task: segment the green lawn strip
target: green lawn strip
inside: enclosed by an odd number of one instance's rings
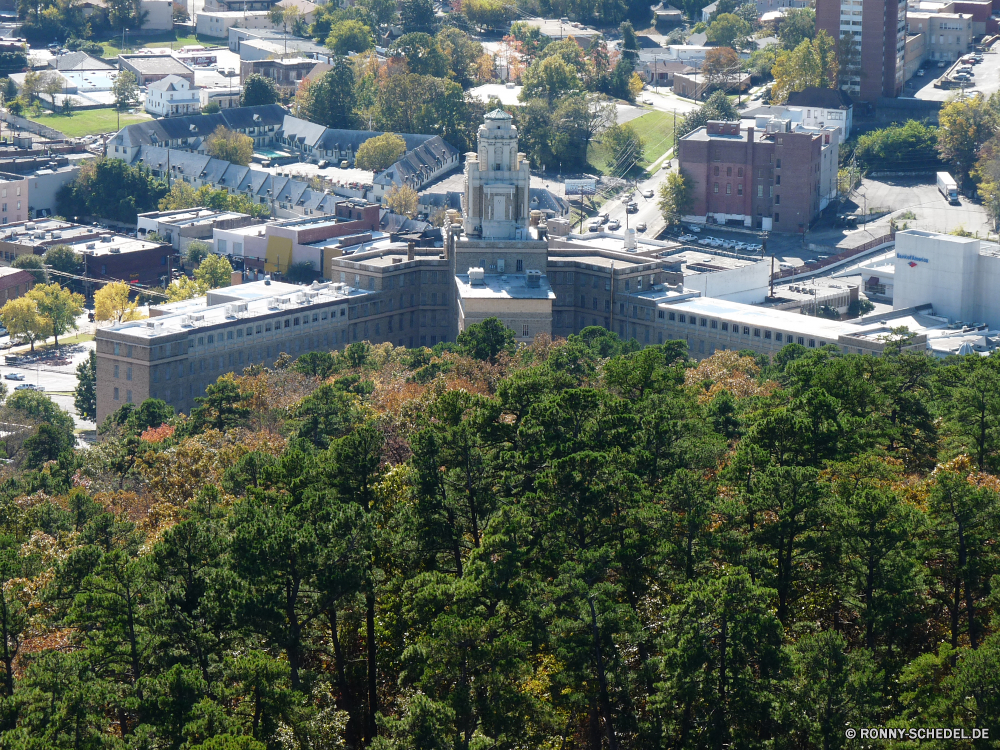
[[[672,112],[652,111],[628,122],[644,142],[643,158],[645,165],[651,164],[664,155],[673,145],[673,129],[674,117]],[[606,175],[610,168],[611,155],[606,147],[598,139],[590,143],[588,150],[588,161],[594,170]]]
[[[138,36],[130,35],[127,41],[134,50],[143,47],[155,48],[160,47],[168,47],[172,45],[176,49],[186,46],[198,44],[205,46],[213,46],[228,45],[228,39],[199,35],[179,36],[173,31],[155,35],[145,36]],[[122,51],[120,46],[122,39],[121,34],[97,41],[104,46],[104,58],[117,57]]]
[[[652,111],[635,119],[630,122],[637,133],[643,140],[644,144],[643,158],[646,164],[651,164],[661,157],[673,144],[673,129],[674,117],[673,113],[658,111]]]
[[[103,108],[91,110],[77,110],[68,115],[52,113],[29,117],[33,121],[59,131],[70,137],[77,137],[92,134],[114,132],[119,129],[119,122],[117,114],[113,108]],[[122,127],[126,125],[150,119],[147,115],[121,114],[120,123]]]

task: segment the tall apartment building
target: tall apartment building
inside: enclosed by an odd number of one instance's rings
[[[881,97],[897,97],[902,90],[904,82],[904,66],[907,0],[816,0],[816,28],[827,32],[836,40],[853,39],[857,58],[852,66],[854,74],[843,83],[842,88],[855,99],[872,103]],[[841,68],[847,68],[842,57]]]

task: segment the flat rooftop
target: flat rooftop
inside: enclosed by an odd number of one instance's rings
[[[663,257],[663,261],[684,263],[690,273],[706,273],[743,268],[757,264],[761,259],[748,259],[723,256],[695,250],[684,250]]]
[[[684,313],[698,315],[760,328],[820,337],[835,342],[840,335],[857,335],[865,330],[846,322],[841,322],[768,308],[755,306],[713,298],[700,297],[674,304],[666,303],[669,310]]]
[[[259,281],[211,291],[207,296],[185,301],[178,305],[165,305],[156,307],[161,314],[147,320],[126,322],[98,330],[97,337],[118,338],[122,335],[139,340],[151,340],[159,337],[186,333],[193,334],[203,329],[229,325],[237,325],[261,317],[292,313],[338,302],[347,302],[354,297],[363,297],[368,293],[339,284],[314,283],[308,287],[277,282]]]
[[[144,75],[173,74],[186,76],[192,73],[192,69],[182,63],[168,53],[153,55],[120,55],[118,59],[124,61]]]
[[[571,251],[567,254],[563,248],[553,248],[548,257],[548,265],[557,265],[562,262],[588,265],[598,269],[609,269],[613,266],[618,269],[628,268],[632,269],[654,264],[658,266],[662,265],[661,259],[631,254],[626,255],[619,250],[620,255],[608,255],[598,252],[588,253]]]
[[[0,228],[0,240],[14,244],[32,247],[41,245],[66,244],[79,253],[106,254],[114,247],[119,252],[132,252],[160,246],[163,243],[156,243],[113,233],[100,227],[76,224],[54,219],[38,219],[33,221],[7,225]],[[86,247],[92,243],[94,248]]]
[[[103,235],[99,238],[63,238],[60,244],[66,244],[76,252],[85,255],[102,256],[112,254],[124,254],[158,248],[164,248],[169,254],[174,252],[170,246],[157,242],[153,242],[121,235]]]
[[[210,209],[195,208],[170,211],[151,212],[139,215],[139,219],[148,219],[175,226],[187,226],[243,218],[249,218],[249,215],[237,212],[223,211],[217,211]]]
[[[492,299],[496,300],[509,299],[547,299],[554,300],[556,296],[544,275],[539,277],[539,286],[527,286],[527,274],[488,274],[484,276],[483,282],[474,285],[470,283],[468,274],[457,274],[455,278],[459,296],[463,299]]]

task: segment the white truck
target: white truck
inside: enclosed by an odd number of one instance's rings
[[[937,186],[940,192],[950,204],[957,205],[959,204],[957,184],[948,172],[937,172]]]

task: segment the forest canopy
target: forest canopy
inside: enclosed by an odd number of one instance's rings
[[[941,361],[892,348],[881,358],[789,345],[771,361],[748,352],[721,352],[695,363],[681,341],[640,349],[601,328],[515,348],[492,324],[454,344],[412,350],[360,342],[337,352],[316,352],[219,378],[190,415],[176,415],[160,400],[124,406],[102,425],[98,444],[72,449],[62,413],[42,394],[7,405],[38,433],[6,447],[14,462],[0,467],[0,628],[0,747],[228,749],[373,747],[383,750],[482,748],[847,748],[846,727],[997,727],[1000,715],[997,524],[1000,505],[1000,359],[975,356]]]

